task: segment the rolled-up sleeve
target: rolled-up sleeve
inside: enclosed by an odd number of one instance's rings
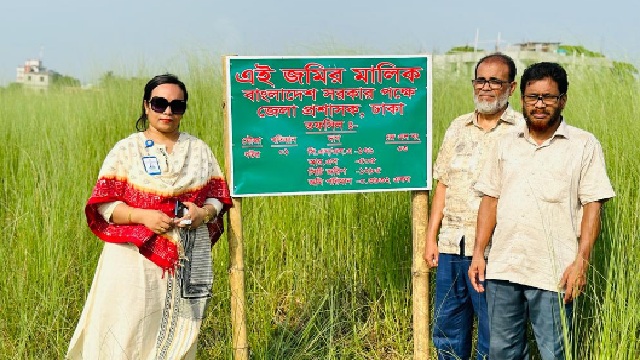
[[[433,172],[433,177],[437,180],[445,185],[449,185],[449,170],[451,161],[453,154],[453,150],[455,143],[455,138],[454,136],[456,132],[452,125],[450,126],[445,133],[442,144],[441,144],[436,161],[434,165]]]
[[[578,189],[578,196],[579,200],[582,205],[592,202],[610,199],[615,196],[610,180],[607,175],[605,161],[603,151],[600,142],[593,136],[587,144],[583,157],[580,181]]]
[[[474,190],[485,195],[496,198],[500,197],[502,177],[502,170],[500,157],[502,146],[499,140],[493,148],[480,173],[478,180],[474,185]]]
[[[110,222],[111,223],[112,216],[115,209],[117,205],[118,205],[124,202],[121,201],[113,201],[115,202],[104,203],[98,206],[98,211],[102,216],[106,222]]]

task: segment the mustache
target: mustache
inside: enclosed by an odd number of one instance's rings
[[[547,109],[532,109],[534,110],[530,110],[529,113],[530,114],[534,115],[535,114],[541,114],[550,115],[551,113],[552,112],[545,110]]]

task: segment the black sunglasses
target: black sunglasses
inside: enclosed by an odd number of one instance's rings
[[[163,97],[152,97],[149,102],[151,108],[154,112],[159,113],[163,113],[169,106],[173,114],[179,115],[183,115],[186,111],[187,105],[186,101],[182,100],[174,100],[170,102]]]

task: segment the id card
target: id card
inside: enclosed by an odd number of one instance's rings
[[[161,171],[158,160],[155,156],[143,156],[142,159],[144,166],[146,172],[150,175],[160,175]]]

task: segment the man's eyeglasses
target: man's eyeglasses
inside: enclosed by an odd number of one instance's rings
[[[163,113],[169,106],[173,114],[179,115],[183,115],[186,111],[187,103],[183,100],[173,100],[170,102],[163,97],[152,97],[149,102],[151,108],[154,112],[159,113]]]
[[[528,94],[523,96],[524,102],[526,104],[530,105],[534,105],[539,101],[541,100],[545,105],[555,105],[564,94],[557,95],[543,94],[545,95],[533,94]]]
[[[487,83],[489,84],[489,88],[494,90],[501,89],[504,84],[508,84],[512,83],[508,81],[504,81],[496,79],[492,79],[488,80],[484,79],[475,79],[471,81],[473,85],[476,89],[480,89],[484,88],[485,84]]]

